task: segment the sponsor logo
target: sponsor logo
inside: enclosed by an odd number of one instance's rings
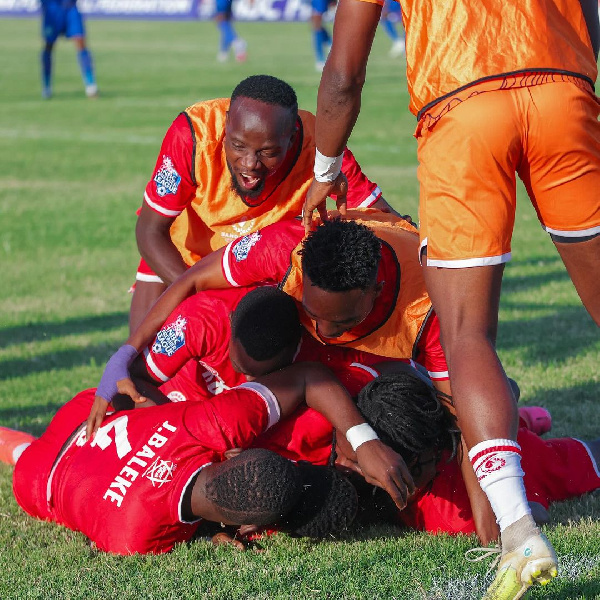
[[[506,462],[504,458],[494,454],[486,458],[477,468],[477,472],[478,480],[481,480],[489,474],[494,472],[505,466]]]
[[[157,458],[154,462],[143,474],[143,476],[149,479],[152,483],[153,487],[162,487],[162,485],[171,481],[173,477],[173,472],[177,465],[171,461],[167,461]]]
[[[152,347],[152,352],[156,354],[163,354],[170,357],[179,349],[185,345],[185,331],[187,324],[187,319],[179,315],[173,324],[172,323],[158,332],[156,339]]]
[[[182,392],[178,391],[172,391],[167,394],[167,397],[173,402],[183,402],[188,401],[186,397]]]
[[[181,181],[181,177],[174,168],[171,158],[163,154],[163,161],[161,166],[154,177],[154,181],[156,185],[156,191],[159,196],[163,197],[169,194],[173,195],[177,193],[179,185]]]
[[[254,232],[241,238],[232,248],[232,253],[235,257],[237,262],[240,262],[246,259],[251,249],[261,238],[260,232]]]
[[[199,360],[199,364],[207,370],[202,372],[202,376],[206,385],[208,392],[214,395],[218,395],[224,391],[230,389],[223,380],[215,369]]]

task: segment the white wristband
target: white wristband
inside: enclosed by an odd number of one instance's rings
[[[319,182],[333,182],[337,177],[340,174],[343,160],[343,153],[336,157],[329,157],[325,156],[316,148],[314,170],[315,179]]]
[[[371,440],[379,439],[377,434],[367,422],[349,428],[345,436],[355,452],[363,444]]]

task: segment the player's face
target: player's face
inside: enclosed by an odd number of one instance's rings
[[[372,311],[375,301],[381,290],[380,286],[376,285],[366,290],[357,289],[343,292],[333,292],[324,290],[313,285],[305,274],[304,279],[302,305],[305,312],[315,324],[318,334],[323,338],[337,338],[365,320]]]
[[[239,195],[251,198],[259,196],[263,189],[267,178],[275,173],[282,164],[295,140],[296,131],[291,112],[287,109],[248,98],[239,97],[234,100],[227,115],[224,144],[227,163],[232,176],[232,186]]]
[[[280,369],[291,364],[296,348],[285,349],[273,358],[268,360],[258,361],[249,356],[238,339],[232,337],[229,344],[229,359],[235,371],[246,376],[246,380],[250,381],[258,377]]]

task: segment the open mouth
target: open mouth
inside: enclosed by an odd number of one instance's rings
[[[241,185],[244,189],[250,190],[254,190],[261,184],[262,178],[257,176],[247,175],[249,174],[240,173],[238,180]]]

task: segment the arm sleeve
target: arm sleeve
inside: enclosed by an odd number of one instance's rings
[[[270,225],[261,230],[237,239],[230,243],[225,249],[222,260],[222,270],[225,278],[232,287],[246,286],[254,284],[277,284],[282,281],[290,265],[291,253],[303,238],[304,232],[301,223],[296,220]]]
[[[434,381],[441,381],[449,379],[448,369],[445,357],[440,340],[440,329],[438,317],[433,312],[425,324],[417,346],[417,354],[416,359],[421,365],[427,369],[430,378]]]
[[[193,155],[195,146],[192,131],[185,113],[181,113],[172,123],[163,140],[160,151],[152,176],[145,189],[144,200],[153,210],[165,217],[176,217],[184,210],[195,197],[197,185],[194,179]]]
[[[171,314],[157,334],[155,341],[144,350],[144,357],[148,372],[159,382],[166,382],[178,372],[189,359],[202,357],[219,334],[215,330],[218,326],[218,319],[210,319],[210,304],[202,301],[204,296],[197,294],[189,298],[179,305]]]
[[[369,207],[375,203],[380,198],[382,194],[381,190],[377,184],[370,181],[364,173],[349,148],[346,148],[343,156],[342,171],[348,180],[347,204],[348,208],[364,208]]]

